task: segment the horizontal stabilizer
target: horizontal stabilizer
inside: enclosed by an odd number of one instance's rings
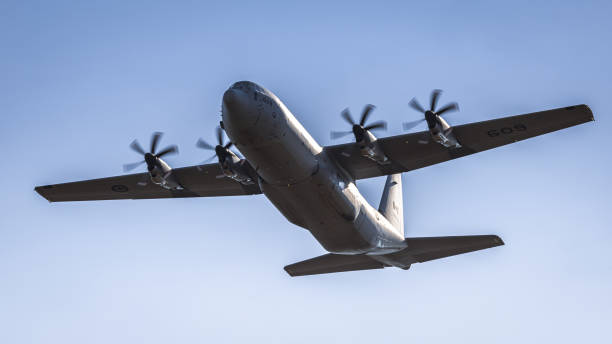
[[[418,263],[465,253],[495,247],[505,244],[500,237],[496,235],[475,235],[473,236],[458,236],[436,237],[408,238],[405,240],[407,248],[395,253],[384,255],[385,261],[392,262],[394,266],[403,267],[407,267],[413,263]]]
[[[285,266],[284,268],[287,273],[292,276],[298,276],[320,274],[339,272],[384,268],[386,265],[371,258],[365,255],[349,255],[328,254]]]
[[[298,276],[341,272],[384,268],[391,266],[407,269],[413,264],[494,247],[504,245],[502,239],[496,235],[476,235],[472,236],[457,236],[410,238],[404,239],[407,245],[405,249],[394,253],[382,255],[350,255],[328,254],[289,265],[284,268],[291,276]]]

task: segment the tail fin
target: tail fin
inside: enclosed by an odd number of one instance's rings
[[[379,211],[395,228],[400,235],[404,237],[403,205],[402,188],[401,173],[388,175],[379,207]]]

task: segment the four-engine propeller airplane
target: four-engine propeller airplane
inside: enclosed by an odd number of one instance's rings
[[[341,116],[353,126],[349,132],[332,132],[333,138],[353,133],[357,142],[323,147],[314,140],[287,108],[273,93],[252,82],[242,81],[232,85],[223,95],[221,127],[216,131],[218,144],[214,146],[201,139],[196,143],[199,148],[213,150],[219,162],[173,169],[161,159],[165,155],[178,152],[176,145],[156,152],[161,133],[153,133],[149,152],[145,152],[137,141],[132,142],[131,148],[143,156],[145,160],[124,166],[126,171],[145,163],[149,172],[98,179],[35,187],[36,191],[50,202],[95,200],[222,196],[264,194],[291,223],[309,230],[319,243],[331,253],[286,266],[285,270],[292,276],[381,268],[393,266],[407,270],[412,264],[502,245],[502,240],[495,235],[405,238],[404,233],[401,173],[428,166],[594,120],[591,110],[585,104],[451,127],[440,115],[459,108],[453,103],[436,110],[440,91],[432,92],[429,110],[425,110],[414,98],[409,105],[425,115],[422,119],[404,124],[404,129],[410,129],[422,122],[426,121],[429,130],[379,139],[370,130],[386,129],[386,123],[381,121],[366,125],[367,120],[374,107],[367,105],[357,123],[346,109]],[[356,187],[355,180],[385,175],[387,179],[378,210],[368,203]],[[243,154],[243,159],[230,150],[232,144]],[[223,130],[232,141],[223,143]]]

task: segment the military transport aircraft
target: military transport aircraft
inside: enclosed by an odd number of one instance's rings
[[[156,152],[161,133],[153,133],[148,153],[135,140],[130,147],[144,157],[143,161],[123,166],[127,171],[145,163],[149,172],[75,182],[35,187],[37,192],[51,202],[96,200],[226,196],[264,194],[291,223],[309,230],[319,243],[330,253],[286,266],[285,270],[292,276],[394,267],[408,269],[412,264],[502,245],[503,241],[497,235],[404,238],[401,173],[450,160],[594,120],[591,110],[585,104],[455,126],[450,126],[440,115],[458,109],[455,102],[437,109],[440,90],[433,90],[428,111],[413,98],[409,105],[424,115],[422,119],[404,124],[404,129],[410,129],[422,122],[426,122],[429,130],[378,139],[370,131],[385,128],[386,122],[366,123],[374,107],[367,105],[357,123],[346,109],[341,116],[352,125],[351,132],[331,132],[334,138],[353,134],[356,142],[322,147],[309,134],[281,101],[270,91],[252,82],[242,81],[234,84],[223,94],[222,119],[216,133],[218,144],[214,146],[201,139],[196,143],[199,148],[213,150],[218,162],[173,169],[161,159],[164,155],[178,152],[176,145]],[[356,188],[355,181],[385,175],[387,179],[378,210],[368,203]],[[244,158],[231,151],[232,145],[239,149]],[[232,141],[223,143],[223,130]]]

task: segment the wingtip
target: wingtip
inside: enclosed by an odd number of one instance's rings
[[[590,120],[595,122],[594,115],[591,109],[588,105],[584,104],[582,104],[582,105],[590,116]]]
[[[49,202],[51,203],[53,201],[47,197],[44,192],[44,190],[52,188],[54,186],[49,185],[46,185],[42,186],[35,186],[34,189],[38,194]]]
[[[285,270],[290,277],[294,277],[297,276],[293,273],[292,272],[289,268],[289,266],[285,266],[283,269]]]
[[[594,121],[594,115],[590,107],[586,104],[579,104],[581,105],[569,106],[564,109],[569,110],[573,110],[577,108],[580,108],[585,113],[587,118],[588,118],[588,121]]]
[[[496,235],[494,235],[493,238],[493,240],[496,245],[496,246],[500,246],[505,245],[505,242],[501,239],[502,238]]]

